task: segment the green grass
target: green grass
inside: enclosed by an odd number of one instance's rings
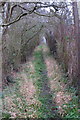
[[[70,101],[68,102],[70,103],[65,104],[66,106],[66,108],[63,107],[63,109],[64,109],[66,113],[64,114],[64,118],[69,118],[67,119],[72,118],[73,120],[80,119],[80,116],[78,111],[79,107],[79,96],[76,95],[77,91],[78,93],[77,88],[73,87],[73,85],[69,84],[71,85],[67,85],[69,81],[70,81],[68,77],[66,77],[66,73],[64,68],[66,68],[62,65],[64,64],[60,64],[60,66],[62,69],[63,75],[60,81],[64,83],[65,84],[66,84],[65,92],[66,90],[71,96],[72,100]],[[63,105],[64,107],[64,104]]]
[[[2,113],[2,118],[6,120],[9,120],[11,116],[9,113]]]
[[[45,89],[44,91],[44,86],[45,88],[46,90],[46,86],[49,88],[48,79],[46,72],[46,66],[44,62],[43,56],[42,47],[38,47],[41,49],[37,51],[35,51],[34,55],[35,59],[34,63],[36,74],[35,72],[36,76],[37,79],[35,83],[37,93],[38,99],[41,103],[41,105],[38,109],[38,117],[41,118],[49,118],[53,117],[54,118],[55,117],[55,113],[52,114],[52,109],[56,108],[55,107],[55,106],[49,104],[49,100],[52,101],[52,94],[51,93],[47,93],[46,96],[44,92],[46,91]],[[44,84],[48,84],[46,85]]]
[[[66,106],[65,110],[66,112],[65,116],[63,117],[67,118],[71,118],[75,119],[78,118],[79,120],[80,116],[78,111],[79,107],[78,96],[76,96],[76,89],[73,87],[69,87],[66,89],[70,94],[71,92],[72,99],[69,103],[65,104]]]

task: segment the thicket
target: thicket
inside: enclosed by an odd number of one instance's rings
[[[26,17],[23,22],[23,20],[20,20],[19,22],[12,25],[4,30],[2,39],[3,41],[3,67],[2,65],[3,69],[3,84],[7,82],[6,78],[8,77],[6,76],[10,76],[7,78],[11,78],[11,75],[13,70],[17,72],[19,71],[21,64],[26,62],[31,55],[36,46],[40,43],[39,38],[39,31],[41,30],[42,26],[43,25],[37,25],[33,22],[32,24],[28,22],[26,24]]]
[[[62,18],[60,20],[56,21],[54,26],[53,30],[46,32],[47,43],[51,51],[53,51],[53,53],[56,51],[58,59],[58,61],[62,64],[62,68],[63,66],[65,73],[66,71],[66,75],[70,78],[69,79],[68,83],[72,84],[72,82],[75,86],[79,86],[80,80],[79,81],[80,74],[79,74],[80,69],[79,64],[79,39],[80,41],[79,37],[79,33],[80,31],[78,14],[77,3],[73,3],[73,8],[72,7],[71,11],[67,8],[62,14]],[[71,14],[73,13],[73,15]],[[66,18],[65,16],[66,14]],[[72,11],[73,9],[73,12]]]

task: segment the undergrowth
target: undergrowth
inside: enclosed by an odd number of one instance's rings
[[[66,89],[71,95],[71,99],[72,97],[71,101],[68,102],[70,103],[65,104],[66,106],[67,107],[63,108],[66,112],[65,116],[63,117],[67,118],[71,118],[75,120],[78,119],[80,119],[80,115],[78,109],[79,111],[79,101],[78,103],[79,100],[77,95],[76,94],[77,90],[73,87],[68,86]]]
[[[14,112],[14,108],[15,110],[14,106],[10,105],[12,106],[12,109],[10,109],[5,105],[9,103],[5,103],[7,102],[9,102],[5,100],[6,97],[10,97],[10,98],[12,101],[14,105],[15,103],[16,109],[18,113],[16,117],[19,118],[20,117],[23,112],[24,114],[25,109],[27,106],[26,100],[25,99],[21,94],[19,90],[21,79],[19,78],[14,79],[16,80],[16,81],[14,85],[10,85],[5,88],[3,92],[4,96],[3,95],[4,100],[3,98],[4,102],[3,105],[4,103],[3,107],[4,105],[4,110],[2,116],[4,119],[8,119],[12,117],[10,113],[10,112]],[[18,99],[22,99],[21,100],[19,103]]]
[[[3,118],[5,118],[7,120],[10,118],[11,118],[11,114],[9,113],[9,109],[6,107],[5,102],[5,97],[9,97],[14,101],[12,102],[16,105],[16,109],[18,112],[16,118],[20,118],[22,117],[28,119],[26,118],[34,112],[32,111],[36,111],[36,116],[42,120],[42,119],[55,118],[57,117],[63,119],[68,119],[73,118],[71,119],[75,120],[80,118],[78,110],[79,108],[78,100],[78,96],[76,95],[76,91],[77,92],[75,88],[71,86],[67,86],[65,89],[66,92],[64,93],[68,92],[71,96],[71,100],[68,103],[64,104],[63,102],[63,108],[65,112],[64,116],[59,115],[58,112],[58,106],[56,105],[54,99],[53,101],[53,96],[55,96],[57,92],[54,90],[53,92],[50,90],[49,79],[47,76],[47,70],[44,60],[43,53],[43,49],[41,45],[40,47],[39,45],[38,50],[35,50],[33,55],[34,57],[33,63],[35,71],[34,74],[29,70],[31,69],[26,67],[24,70],[27,75],[28,75],[28,79],[33,79],[33,82],[36,89],[36,95],[34,97],[36,96],[36,98],[39,102],[39,104],[34,104],[28,105],[26,100],[24,96],[20,93],[20,87],[23,82],[24,81],[20,79],[22,78],[16,78],[15,81],[14,85],[8,86],[3,90],[3,107],[6,109],[3,112]],[[60,82],[67,84],[68,80],[68,78],[64,74],[61,78]],[[46,55],[50,56],[52,55],[48,53],[48,54],[46,53]],[[18,98],[22,101],[20,103],[17,98]],[[14,110],[11,111],[14,112]],[[59,90],[58,91],[59,93]]]

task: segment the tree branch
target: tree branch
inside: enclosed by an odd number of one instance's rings
[[[27,15],[29,13],[24,13],[19,16],[13,21],[9,23],[1,25],[3,27],[8,26],[20,20],[22,17]]]
[[[9,23],[1,25],[0,26],[4,27],[7,26],[8,26],[18,21],[24,16],[25,16],[34,12],[35,8],[34,6],[33,10],[29,11],[28,13],[24,13],[19,16],[13,21]]]
[[[34,11],[37,10],[41,8],[53,7],[57,12],[58,10],[58,8],[64,8],[59,6],[52,4],[54,3],[50,4],[47,5],[41,2],[36,2],[38,3],[32,2],[29,4],[34,3],[35,4],[35,8],[34,6],[33,10],[29,11],[29,9],[27,14],[27,12],[22,14],[15,19],[14,21],[1,25],[0,26],[4,27],[7,26],[8,26],[18,21],[24,16],[25,16],[34,12],[36,14],[41,16],[50,17],[56,16],[57,17],[60,19],[60,16],[59,15],[54,13],[55,14],[51,16],[49,15],[44,15]],[[10,13],[10,17],[12,14],[12,10],[13,12],[14,8],[18,6],[19,7],[24,10],[28,10],[27,9],[20,5],[15,5],[11,8]],[[37,4],[40,4],[40,6],[37,6]],[[29,3],[28,1],[27,4]],[[65,5],[64,7],[66,7]]]
[[[11,7],[10,12],[10,18],[11,16],[13,11],[15,7],[18,7],[24,10],[28,10],[27,9],[20,5],[15,5]]]
[[[42,30],[43,26],[44,25],[42,25],[38,32],[33,35],[32,37],[28,39],[25,45],[28,44],[29,41],[37,35],[38,35],[41,30]]]
[[[30,30],[36,26],[37,25],[33,25],[33,26],[26,30],[23,30],[21,35],[21,39],[23,37],[24,33],[25,32]],[[22,43],[22,42],[21,41],[21,43]]]
[[[54,12],[54,15],[48,15],[42,14],[38,12],[33,11],[35,12],[34,13],[40,16],[49,17],[54,17],[55,16],[59,18],[60,19],[62,18],[57,14]]]

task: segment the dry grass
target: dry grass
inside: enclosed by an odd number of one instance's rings
[[[32,105],[36,105],[36,107],[39,103],[40,104],[38,100],[37,101],[35,94],[36,96],[36,90],[34,85],[33,84],[34,81],[32,80],[34,80],[31,76],[33,75],[35,71],[34,72],[34,67],[32,63],[32,58],[31,60],[22,66],[20,73],[14,73],[14,77],[15,79],[19,79],[20,80],[19,83],[19,89],[18,87],[19,91],[18,89],[17,94],[21,94],[20,95],[19,97],[17,97],[15,92],[12,97],[10,95],[10,97],[7,95],[5,96],[4,101],[4,111],[10,113],[12,118],[16,118],[17,116],[20,117],[24,118],[27,117],[33,117],[31,118],[37,117],[36,111],[34,111],[33,107],[35,106],[29,107]],[[20,113],[22,112],[19,110],[20,109],[23,109],[24,113]],[[24,100],[26,105],[27,103],[27,107],[25,109]],[[30,113],[31,111],[32,113],[33,114],[28,114],[27,111]],[[17,103],[17,104],[16,106],[16,103],[14,101],[18,102]],[[18,110],[18,108],[17,106],[18,104],[19,108]],[[20,97],[21,95],[22,97],[22,98]]]
[[[22,73],[21,76],[23,80],[22,85],[20,88],[20,92],[21,92],[24,97],[25,95],[25,98],[28,103],[28,104],[32,104],[36,103],[36,101],[34,97],[34,96],[36,92],[35,88],[33,84],[32,79],[28,79],[26,74],[24,73]]]

